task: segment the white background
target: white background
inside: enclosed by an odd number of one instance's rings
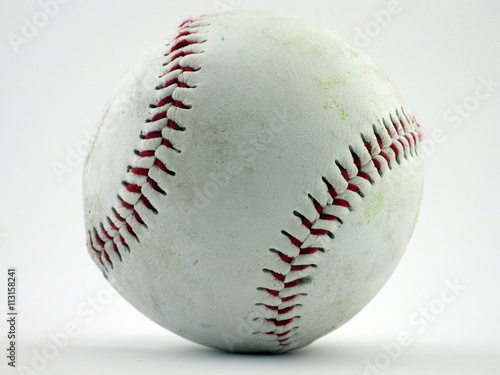
[[[251,374],[481,374],[500,374],[499,170],[500,26],[500,1],[493,0],[309,1],[194,0],[190,1],[66,1],[44,18],[42,5],[36,1],[1,0],[0,7],[0,158],[1,162],[0,205],[0,374],[9,374]],[[422,209],[414,236],[397,270],[380,294],[349,323],[303,350],[279,356],[239,355],[222,353],[193,344],[155,325],[110,290],[85,249],[81,193],[81,174],[85,147],[109,96],[127,67],[151,44],[172,32],[183,19],[223,9],[265,9],[305,18],[332,29],[356,43],[380,64],[413,110],[425,131],[426,179]],[[19,294],[18,366],[24,366],[24,371],[11,371],[6,364],[6,267],[17,266]],[[451,282],[459,285],[453,301],[443,302],[441,294]],[[397,352],[394,341],[405,331],[412,342]],[[63,339],[69,324],[75,332],[68,343]],[[37,22],[36,30],[26,30],[26,22]],[[387,360],[384,347],[397,353]],[[58,336],[60,349],[50,344]],[[368,371],[369,363],[379,366]]]

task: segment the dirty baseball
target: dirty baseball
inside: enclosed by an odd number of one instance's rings
[[[83,175],[85,219],[88,252],[109,282],[139,311],[166,329],[196,343],[228,351],[278,353],[302,348],[346,323],[374,297],[390,277],[409,242],[418,214],[422,191],[423,168],[419,150],[420,128],[412,113],[386,76],[364,52],[333,32],[306,21],[266,12],[236,11],[186,20],[171,34],[149,49],[131,68],[107,106],[86,161]]]

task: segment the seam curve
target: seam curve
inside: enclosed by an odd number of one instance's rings
[[[141,242],[134,228],[141,225],[147,229],[147,225],[140,212],[150,212],[157,214],[157,210],[147,197],[147,191],[154,192],[166,195],[157,178],[154,177],[155,171],[171,176],[175,176],[175,172],[168,165],[168,161],[161,157],[157,151],[161,148],[165,148],[171,152],[177,153],[181,152],[166,135],[164,130],[183,131],[187,128],[175,121],[169,114],[169,109],[173,107],[183,110],[189,110],[191,106],[176,98],[175,92],[179,89],[196,89],[181,79],[184,72],[194,72],[200,69],[183,63],[185,57],[190,55],[203,53],[204,51],[195,52],[192,46],[204,43],[201,28],[209,25],[198,19],[188,19],[179,26],[177,34],[173,40],[165,46],[169,49],[164,55],[167,60],[161,65],[165,72],[159,76],[160,82],[155,88],[159,98],[155,103],[149,105],[150,114],[142,127],[137,148],[134,150],[135,158],[127,168],[126,176],[122,183],[123,187],[117,197],[117,202],[111,207],[110,214],[102,221],[87,232],[87,247],[92,257],[101,270],[105,273],[112,269],[114,262],[123,260],[123,254],[130,251],[130,240]]]
[[[296,302],[299,296],[307,296],[307,292],[294,292],[299,286],[310,283],[317,262],[312,262],[311,255],[321,256],[325,251],[322,247],[311,246],[319,237],[326,236],[334,240],[336,230],[340,229],[348,213],[353,210],[350,201],[349,194],[355,193],[364,198],[363,188],[359,185],[369,186],[374,184],[374,172],[381,177],[385,168],[392,169],[394,163],[400,164],[402,160],[417,156],[421,137],[419,126],[413,117],[408,115],[405,109],[401,108],[387,119],[382,119],[382,126],[377,127],[373,125],[373,131],[369,136],[361,134],[364,151],[355,153],[353,146],[349,146],[352,159],[351,165],[341,164],[337,159],[335,163],[344,181],[341,187],[325,177],[321,178],[329,197],[327,204],[322,204],[313,195],[307,194],[313,208],[315,218],[309,218],[296,210],[292,213],[309,232],[303,240],[283,229],[280,234],[285,235],[295,249],[297,255],[293,256],[276,249],[268,249],[273,253],[286,265],[288,272],[280,272],[266,268],[262,270],[280,284],[281,288],[270,288],[258,287],[266,296],[265,300],[270,302],[259,302],[254,305],[264,307],[264,316],[253,319],[260,320],[270,326],[269,330],[253,332],[255,334],[264,334],[272,337],[279,351],[290,350],[294,337],[300,333],[300,317],[295,310],[303,304]]]

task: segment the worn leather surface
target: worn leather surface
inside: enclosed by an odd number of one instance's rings
[[[118,193],[128,200],[122,181],[127,180],[127,166],[141,162],[133,151],[145,146],[139,135],[148,131],[146,120],[163,110],[186,130],[162,129],[162,134],[178,151],[163,146],[155,148],[157,156],[175,175],[151,167],[149,173],[167,195],[143,185],[142,193],[156,209],[157,213],[137,203],[136,209],[146,225],[127,219],[138,241],[122,226],[119,231],[130,247],[117,255],[106,242],[110,261],[98,262],[95,251],[89,250],[113,286],[135,307],[156,322],[175,333],[201,344],[231,351],[283,351],[302,347],[345,323],[373,298],[390,276],[407,246],[417,217],[422,187],[422,164],[415,144],[403,139],[405,135],[419,131],[395,88],[366,55],[332,32],[304,21],[262,12],[244,11],[202,17],[191,24],[193,44],[185,48],[196,53],[182,57],[179,65],[194,69],[182,72],[178,78],[192,88],[169,87],[174,98],[190,107],[148,108],[167,94],[154,88],[165,81],[165,64],[172,37],[151,48],[130,70],[105,113],[84,169],[84,193],[86,228],[91,238],[95,232],[106,241],[100,224],[107,228],[107,217],[113,218],[112,207],[119,207]],[[364,196],[350,190],[339,165],[352,177],[358,172],[352,153],[358,155],[372,181],[357,177],[352,179]],[[301,240],[303,247],[320,247],[324,250],[303,257],[283,231]],[[350,209],[332,204],[325,179],[350,203]],[[320,220],[311,198],[343,222]],[[279,298],[294,294],[293,310],[282,315],[265,306],[290,307]],[[308,218],[314,227],[328,230],[334,236],[312,234],[294,211]],[[304,270],[291,273],[289,264],[281,260],[276,251],[295,258],[293,265],[313,265]],[[372,155],[381,149],[390,161],[378,155],[380,174],[365,143],[372,144]],[[277,327],[271,319],[294,319],[287,327]],[[284,283],[301,278],[305,281],[294,288],[284,288]],[[281,291],[280,297],[274,297],[261,288]],[[285,282],[277,280],[269,270],[285,276]],[[276,334],[290,330],[281,344]],[[397,143],[399,158],[390,146]],[[384,141],[380,148],[375,133]]]

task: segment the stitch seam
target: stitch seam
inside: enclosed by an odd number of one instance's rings
[[[155,103],[150,104],[149,108],[152,113],[146,121],[140,134],[138,148],[134,150],[135,158],[127,168],[126,178],[122,181],[123,188],[117,196],[117,203],[111,207],[111,212],[106,218],[91,229],[87,231],[87,245],[90,253],[97,265],[106,273],[113,268],[112,256],[122,261],[124,252],[130,251],[129,237],[141,242],[134,227],[141,226],[147,229],[147,224],[139,212],[144,208],[155,214],[159,213],[144,193],[145,189],[150,189],[163,195],[167,195],[150,171],[158,170],[170,176],[175,176],[175,172],[168,166],[168,162],[160,158],[156,151],[162,147],[176,153],[182,152],[165,136],[163,130],[167,128],[176,131],[185,131],[185,127],[169,117],[169,108],[174,107],[188,111],[192,107],[180,100],[175,99],[175,93],[178,88],[189,89],[196,88],[181,80],[182,73],[199,70],[182,63],[184,57],[204,52],[194,52],[192,46],[202,44],[207,40],[201,37],[200,28],[209,25],[196,19],[188,19],[180,25],[176,37],[167,45],[168,51],[164,54],[166,61],[161,65],[166,72],[159,76],[160,82],[154,89],[160,94],[160,99]]]
[[[396,115],[390,115],[390,119],[382,119],[382,133],[373,124],[373,132],[371,137],[361,136],[364,147],[369,154],[369,159],[362,163],[360,156],[355,153],[352,146],[349,147],[355,168],[348,168],[338,161],[334,162],[346,184],[343,190],[335,187],[326,177],[321,177],[331,201],[323,205],[309,193],[308,197],[316,212],[314,220],[309,218],[297,211],[292,212],[309,232],[303,240],[282,229],[281,233],[288,238],[291,244],[298,249],[298,256],[290,256],[276,249],[270,249],[290,270],[286,273],[280,273],[274,270],[266,268],[261,271],[270,275],[282,285],[281,289],[273,289],[260,287],[256,288],[271,297],[275,304],[257,302],[255,306],[263,306],[272,316],[259,317],[253,320],[262,320],[272,326],[270,330],[253,332],[272,336],[278,346],[278,350],[286,350],[292,343],[295,336],[299,334],[299,323],[301,316],[294,311],[303,304],[292,302],[300,295],[307,297],[307,293],[294,293],[294,288],[304,284],[310,283],[314,270],[318,265],[314,263],[295,265],[296,260],[303,256],[326,252],[322,247],[312,247],[307,245],[311,236],[335,238],[334,231],[323,227],[322,221],[338,223],[337,229],[341,227],[344,222],[345,218],[352,209],[348,196],[350,191],[364,198],[364,193],[359,185],[360,179],[368,181],[370,185],[374,184],[373,176],[374,170],[382,177],[385,164],[391,170],[394,163],[400,164],[402,160],[417,156],[421,136],[418,125],[413,117],[408,116],[404,108],[396,111]],[[331,211],[334,206],[343,208],[344,215],[333,215]],[[294,273],[301,275],[294,278]]]

